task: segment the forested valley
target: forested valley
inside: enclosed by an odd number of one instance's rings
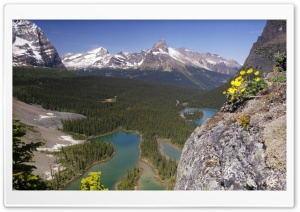
[[[158,169],[161,179],[170,179],[175,177],[177,165],[177,161],[170,161],[161,155],[158,149],[157,138],[165,138],[169,139],[177,146],[182,147],[187,139],[197,126],[180,117],[179,112],[184,109],[183,102],[192,103],[195,108],[195,102],[200,102],[197,107],[202,107],[219,108],[223,103],[215,100],[213,95],[203,99],[202,96],[206,95],[204,91],[200,90],[129,79],[126,79],[88,75],[83,76],[57,69],[25,67],[15,67],[13,70],[13,96],[18,99],[27,103],[38,104],[47,109],[61,111],[78,113],[87,116],[87,119],[69,120],[63,121],[63,130],[88,136],[97,136],[117,130],[130,130],[137,131],[142,135],[141,152],[141,157],[146,159],[150,162]]]

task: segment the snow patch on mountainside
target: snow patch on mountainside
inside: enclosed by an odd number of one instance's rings
[[[26,54],[32,56],[38,60],[41,61],[42,59],[41,53],[39,52],[39,48],[33,45],[34,42],[26,40],[16,36],[16,39],[14,43],[13,44],[13,54],[16,55],[22,55]]]
[[[113,55],[108,54],[107,50],[101,47],[84,53],[80,53],[76,54],[69,53],[62,56],[62,62],[68,66],[66,67],[76,67],[76,69],[79,69],[89,67],[104,67],[109,61]]]
[[[179,52],[174,49],[169,47],[168,49],[169,53],[170,56],[176,60],[181,61],[179,62],[185,63],[184,59],[185,57],[179,53]]]

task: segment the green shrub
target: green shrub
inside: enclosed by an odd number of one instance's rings
[[[279,51],[278,53],[274,55],[274,70],[277,71],[281,72],[282,71],[286,71],[286,53],[284,52],[280,54]]]

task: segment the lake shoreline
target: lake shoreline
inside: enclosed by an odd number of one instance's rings
[[[91,141],[95,140],[99,138],[101,141],[105,142],[112,143],[114,150],[113,154],[111,157],[97,163],[94,163],[88,166],[89,168],[82,174],[77,176],[70,181],[63,189],[65,190],[69,190],[69,188],[73,183],[77,184],[76,189],[74,190],[78,190],[78,187],[79,179],[95,168],[94,166],[103,165],[105,165],[108,161],[108,163],[113,160],[115,161],[117,159],[114,159],[118,152],[118,150],[120,150],[120,154],[122,152],[119,148],[118,145],[115,146],[114,142],[111,141],[109,137],[119,133],[124,134],[128,136],[133,136],[137,138],[135,139],[138,139],[134,141],[139,143],[136,147],[137,152],[135,153],[137,158],[136,157],[137,161],[135,164],[134,162],[134,167],[137,167],[138,162],[138,161],[140,157],[140,150],[139,146],[142,140],[142,136],[141,133],[135,130],[127,130],[120,128],[117,129],[107,133],[95,136],[89,136],[86,141]],[[105,187],[109,188],[109,190],[117,190],[116,187],[120,181],[122,177],[126,176],[126,175],[128,171],[121,176],[117,175],[119,177],[114,177],[117,178],[113,180],[113,184],[104,184],[104,188]],[[108,136],[108,138],[107,139],[104,137]],[[104,183],[103,180],[102,183]]]
[[[201,108],[186,108],[180,112],[180,116],[184,117],[183,116],[183,115],[185,112],[192,111],[202,111],[203,113],[203,117],[200,119],[188,120],[192,123],[194,123],[198,125],[199,126],[203,125],[206,120],[211,117],[217,112],[219,111],[217,109],[205,108],[199,109]]]
[[[88,140],[95,139],[95,138],[107,136],[118,132],[132,133],[136,133],[137,134],[141,137],[142,137],[141,133],[139,131],[135,130],[128,130],[121,128],[123,127],[118,127],[118,128],[112,131],[105,133],[97,135],[89,136],[88,136],[86,140]]]
[[[142,166],[142,163],[146,163],[152,170],[154,174],[153,173],[153,177],[158,183],[162,184],[163,183],[168,183],[166,182],[161,180],[158,173],[159,172],[157,168],[146,158],[143,158],[141,155],[141,145],[143,141],[143,137],[141,133],[137,131],[134,132],[138,134],[139,134],[140,138],[139,151],[139,159],[138,164],[137,162],[138,167]],[[143,170],[142,171],[139,175],[138,181],[140,180]],[[137,182],[137,189],[140,190],[138,184],[139,186],[139,182]],[[160,146],[161,145],[158,145],[158,149]]]
[[[156,182],[156,183],[161,185],[166,184],[170,184],[168,183],[170,182],[161,180],[158,174],[158,171],[147,159],[143,158],[144,159],[140,159],[138,163],[138,166],[141,170],[137,184],[137,190],[141,190],[140,187],[141,187],[140,183],[139,179],[140,180],[142,175],[145,174],[145,169],[144,171],[143,166],[147,165],[148,166],[150,167],[151,171],[153,174],[152,176]],[[165,190],[167,189],[162,189]]]
[[[159,138],[158,137],[157,142],[165,142],[169,144],[176,149],[180,151],[183,151],[181,150],[184,149],[179,146],[173,143],[171,139],[165,139]]]
[[[172,161],[176,160],[178,162],[180,159],[180,155],[181,157],[182,150],[180,150],[177,146],[173,145],[171,144],[173,143],[163,140],[158,140],[158,146],[160,154],[166,158],[167,160]]]
[[[76,181],[80,178],[92,168],[93,166],[98,165],[102,163],[108,162],[109,161],[114,157],[116,153],[116,149],[114,147],[114,151],[113,154],[109,157],[103,160],[96,162],[95,162],[87,167],[87,168],[84,172],[83,174],[78,174],[78,177],[72,179],[62,188],[60,189],[63,190],[67,190],[67,187],[71,186],[69,185]]]

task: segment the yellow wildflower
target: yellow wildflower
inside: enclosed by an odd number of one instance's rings
[[[260,74],[259,73],[259,71],[257,71],[253,74],[256,75]]]
[[[237,88],[238,87],[241,85],[241,82],[239,81],[235,81],[234,84]]]
[[[242,93],[246,91],[246,88],[242,88],[241,91]]]
[[[235,80],[240,81],[244,80],[242,76],[240,76],[235,79]]]
[[[225,91],[223,91],[224,96],[227,92]]]
[[[251,68],[247,70],[247,74],[251,74],[253,72],[253,68]]]
[[[232,79],[231,84],[232,85],[234,85],[234,81]]]
[[[237,89],[235,88],[229,88],[228,91],[230,94],[234,94],[235,93]]]
[[[258,82],[261,80],[258,76],[256,79],[255,77],[255,81]]]
[[[243,71],[240,71],[240,75],[244,75],[245,74],[245,70],[241,70]]]

